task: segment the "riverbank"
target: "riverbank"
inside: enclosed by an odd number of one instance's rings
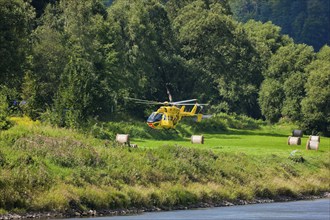
[[[189,140],[184,138],[169,140],[165,143],[151,139],[137,139],[139,148],[130,148],[117,145],[110,140],[99,139],[70,130],[50,127],[42,125],[18,125],[6,131],[0,131],[0,215],[10,218],[54,217],[132,214],[147,211],[155,211],[246,204],[260,202],[305,199],[309,196],[322,196],[322,192],[330,192],[330,183],[329,139],[322,137],[319,151],[306,151],[303,146],[288,146],[286,133],[290,133],[291,127],[267,127],[255,130],[229,130],[224,133],[214,134],[204,134],[206,140],[204,145],[192,145]],[[302,142],[306,141],[308,137],[303,137]],[[8,213],[16,213],[19,215],[8,215]]]
[[[242,205],[259,204],[279,202],[299,201],[304,200],[313,200],[326,198],[330,198],[330,193],[326,192],[321,195],[317,196],[304,196],[297,198],[286,197],[282,197],[277,199],[255,199],[250,201],[244,200],[239,200],[231,202],[225,201],[218,203],[198,203],[193,205],[185,206],[178,206],[165,209],[157,207],[146,208],[134,209],[136,208],[129,209],[107,210],[93,210],[85,211],[81,212],[80,210],[71,210],[67,212],[32,212],[23,214],[11,213],[3,215],[0,215],[0,220],[6,220],[29,219],[53,219],[66,218],[89,217],[98,217],[113,216],[134,215],[141,214],[147,212],[159,212],[163,211],[184,210],[190,210],[202,208],[222,207]]]

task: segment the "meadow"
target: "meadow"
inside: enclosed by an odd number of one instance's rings
[[[186,206],[193,207],[201,203],[218,204],[229,202],[236,204],[240,201],[254,201],[258,199],[280,200],[284,198],[297,199],[330,192],[330,149],[329,138],[321,137],[320,149],[316,151],[305,151],[305,144],[308,137],[304,135],[301,146],[287,146],[287,139],[295,125],[285,123],[271,126],[262,122],[238,116],[221,115],[205,124],[194,125],[188,122],[179,126],[177,132],[150,131],[143,122],[126,123],[114,122],[100,125],[86,132],[53,127],[25,118],[13,118],[14,127],[0,133],[0,213],[4,214],[9,212],[22,213],[33,211],[53,211],[67,213],[83,212],[87,210],[110,210],[126,208],[148,209],[152,208],[169,209]],[[131,143],[137,143],[138,149],[118,145],[113,141],[115,133],[127,133],[131,133]],[[205,135],[205,144],[191,144],[189,138],[192,133]]]

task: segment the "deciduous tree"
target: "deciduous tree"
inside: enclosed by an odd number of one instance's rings
[[[314,134],[319,134],[330,135],[330,47],[326,45],[321,49],[317,55],[317,59],[307,66],[306,71],[308,75],[308,79],[305,85],[306,91],[306,97],[302,101],[302,109],[303,119],[301,120],[301,124],[303,128]]]

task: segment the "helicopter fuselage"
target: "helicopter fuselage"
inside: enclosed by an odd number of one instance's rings
[[[157,111],[152,113],[147,120],[147,122],[148,126],[154,129],[171,129],[176,127],[177,123],[183,118],[181,117],[197,116],[197,122],[201,121],[202,117],[202,114],[196,114],[197,106],[195,104],[191,111],[186,112],[185,109],[185,105],[180,108],[179,108],[175,106],[164,106],[160,107]]]

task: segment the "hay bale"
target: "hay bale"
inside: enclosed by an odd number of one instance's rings
[[[301,130],[293,130],[292,132],[292,136],[295,137],[302,137],[303,135],[303,131]]]
[[[129,145],[129,135],[127,134],[117,134],[116,137],[116,142],[120,143],[121,144],[125,144]]]
[[[314,141],[308,140],[306,144],[306,150],[318,150],[319,146],[319,142],[318,141]]]
[[[315,141],[320,142],[320,136],[309,136],[309,141]]]
[[[295,137],[289,136],[288,139],[288,145],[301,145],[301,138],[299,137]]]
[[[192,135],[191,138],[191,143],[196,144],[204,144],[204,136],[202,135]]]

